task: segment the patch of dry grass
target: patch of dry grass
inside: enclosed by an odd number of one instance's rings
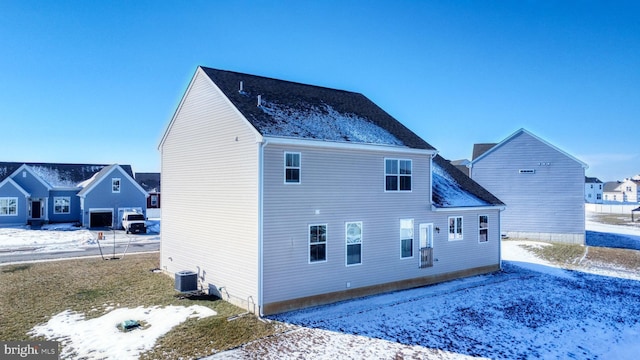
[[[28,331],[38,324],[45,323],[54,315],[66,310],[84,313],[87,318],[98,317],[104,314],[106,306],[134,308],[140,306],[145,307],[175,305],[181,306],[202,305],[214,309],[219,315],[202,319],[191,319],[175,328],[163,337],[151,352],[141,357],[147,359],[186,359],[206,356],[277,332],[278,326],[274,323],[264,323],[254,316],[247,315],[233,321],[227,321],[228,317],[241,314],[244,310],[216,298],[202,297],[196,299],[177,296],[172,278],[164,274],[150,271],[158,267],[158,254],[131,255],[119,260],[106,261],[96,258],[0,266],[0,339],[4,341],[15,340],[29,340]]]
[[[622,269],[630,271],[640,271],[640,251],[637,250],[586,246],[574,244],[568,244],[550,243],[544,246],[535,246],[523,245],[524,248],[532,252],[541,258],[550,262],[569,267],[592,265],[602,267],[608,267],[616,269]]]

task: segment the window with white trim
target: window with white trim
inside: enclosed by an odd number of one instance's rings
[[[385,191],[411,191],[412,187],[412,160],[402,159],[385,159]]]
[[[327,232],[327,224],[322,224],[320,225],[309,225],[309,263],[322,262],[326,261]]]
[[[479,242],[487,242],[488,240],[488,216],[484,215],[480,215],[479,218]]]
[[[112,178],[112,193],[120,193],[121,183],[121,179],[119,178]]]
[[[54,197],[54,214],[70,214],[70,197]]]
[[[345,225],[346,251],[346,264],[347,266],[351,265],[362,264],[362,222],[347,222]]]
[[[285,183],[292,184],[300,183],[301,164],[300,161],[301,154],[299,153],[285,152]]]
[[[17,216],[18,213],[17,208],[17,197],[3,197],[1,198],[0,199],[0,216]]]
[[[401,258],[409,258],[413,257],[413,249],[414,227],[414,219],[400,219],[400,240],[401,254]]]
[[[462,215],[457,217],[449,217],[448,219],[449,223],[449,227],[448,240],[462,240],[463,238],[463,219]]]

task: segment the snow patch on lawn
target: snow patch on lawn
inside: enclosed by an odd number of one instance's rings
[[[179,324],[190,318],[201,318],[216,315],[215,311],[207,307],[195,305],[188,307],[179,306],[155,307],[148,308],[138,307],[133,309],[125,308],[115,309],[100,317],[91,319],[85,319],[85,315],[67,310],[52,317],[47,323],[34,327],[29,333],[33,336],[43,336],[50,340],[59,341],[63,344],[61,358],[108,359],[137,359],[139,354],[152,349],[157,339]],[[119,330],[116,326],[126,320],[135,320],[146,324],[145,328],[139,328],[126,332]]]

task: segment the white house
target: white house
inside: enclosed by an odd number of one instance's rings
[[[203,67],[198,67],[160,143],[163,212],[160,268],[171,274],[185,270],[196,271],[200,287],[252,312],[263,315],[500,270],[500,212],[504,207],[503,203],[437,155],[434,148],[361,94]]]
[[[474,151],[474,157],[471,162],[470,174],[473,179],[503,201],[508,206],[502,215],[502,231],[507,237],[585,244],[585,200],[584,190],[586,164],[553,145],[524,129],[520,129],[497,144],[481,144]]]
[[[605,182],[603,188],[604,186],[603,194],[605,202],[636,203],[640,203],[640,180],[633,178],[627,178],[622,181]]]
[[[597,178],[593,177],[585,177],[585,202],[590,203],[603,204],[603,187],[604,183]]]

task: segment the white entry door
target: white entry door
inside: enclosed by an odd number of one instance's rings
[[[433,266],[433,223],[424,223],[419,225],[420,255],[420,268],[424,268]]]

